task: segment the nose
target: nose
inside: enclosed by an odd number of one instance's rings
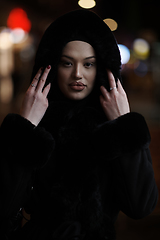
[[[83,69],[82,71],[82,66],[80,64],[76,64],[78,65],[75,65],[73,73],[73,76],[76,80],[84,78],[83,77],[83,72],[82,74]]]

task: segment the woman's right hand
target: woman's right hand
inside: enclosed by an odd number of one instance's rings
[[[20,115],[28,120],[33,124],[36,126],[37,126],[43,117],[48,107],[48,101],[47,96],[49,92],[51,85],[50,83],[44,88],[45,83],[48,75],[51,69],[51,68],[50,64],[44,71],[44,72],[42,75],[42,69],[39,69],[39,70],[34,78],[25,95],[24,98],[20,112]]]

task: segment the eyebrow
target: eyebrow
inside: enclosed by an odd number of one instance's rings
[[[73,60],[74,58],[66,55],[62,55],[61,57],[65,57]],[[86,57],[84,60],[95,58],[97,57],[94,56],[88,56],[90,57]]]

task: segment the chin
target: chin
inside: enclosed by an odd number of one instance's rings
[[[87,96],[67,96],[67,98],[69,98],[70,100],[77,101],[82,100]]]
[[[65,96],[71,100],[76,101],[82,100],[88,96],[90,94],[86,94],[82,93],[84,94],[80,93],[76,93],[72,94],[68,94]]]

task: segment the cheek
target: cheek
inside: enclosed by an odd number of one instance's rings
[[[93,88],[95,83],[96,77],[96,70],[92,72],[88,75],[88,83],[91,89],[92,88]]]

